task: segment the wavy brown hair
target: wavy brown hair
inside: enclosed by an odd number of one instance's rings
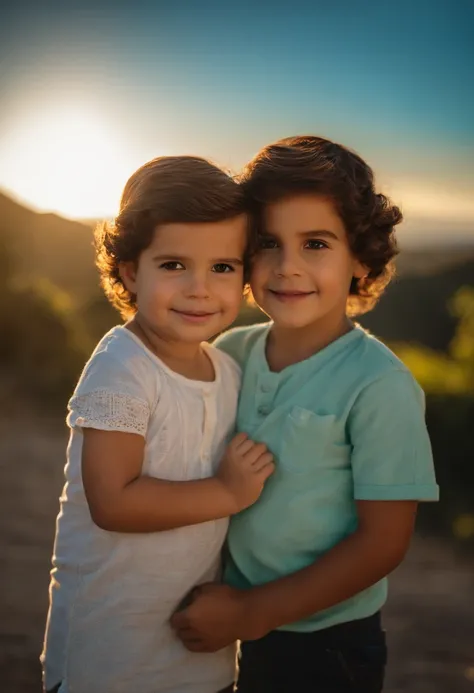
[[[347,305],[347,313],[353,316],[365,313],[373,307],[394,274],[393,260],[398,251],[393,228],[402,221],[402,213],[387,197],[375,191],[373,171],[359,155],[344,146],[318,136],[298,136],[283,139],[262,149],[245,168],[240,178],[242,186],[253,202],[258,229],[261,225],[263,207],[284,197],[302,193],[312,193],[324,196],[332,200],[345,226],[351,252],[368,270],[367,276],[362,279],[353,278]]]
[[[120,264],[124,262],[138,262],[139,256],[152,242],[154,231],[160,224],[216,222],[232,218],[248,211],[248,204],[242,187],[227,173],[203,158],[190,156],[168,156],[153,159],[138,169],[127,182],[122,194],[118,215],[112,223],[105,222],[97,226],[94,235],[97,265],[101,278],[101,284],[108,299],[126,320],[136,312],[136,297],[127,290],[119,274]]]

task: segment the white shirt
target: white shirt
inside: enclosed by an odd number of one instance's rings
[[[155,533],[131,534],[104,531],[93,523],[85,497],[81,475],[82,427],[142,434],[146,441],[142,473],[157,478],[181,481],[209,477],[214,473],[234,428],[241,372],[231,357],[209,345],[205,347],[213,363],[216,376],[212,383],[190,380],[170,369],[150,351],[125,327],[114,328],[101,340],[84,370],[69,405],[68,424],[71,430],[65,474],[66,482],[60,501],[50,586],[50,604],[43,656],[46,689],[63,682],[60,693],[215,693],[233,681],[235,666],[235,650],[233,646],[212,654],[189,653],[169,627],[169,618],[183,597],[197,584],[218,579],[220,572],[220,555],[228,524],[225,519]]]

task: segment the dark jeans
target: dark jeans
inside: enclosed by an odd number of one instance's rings
[[[382,692],[386,658],[385,634],[381,626],[380,612],[371,617],[334,626],[320,631],[301,633],[286,631],[273,631],[262,639],[241,643],[239,659],[238,693],[378,693]]]

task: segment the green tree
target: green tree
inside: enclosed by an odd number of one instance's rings
[[[18,399],[39,402],[43,410],[65,405],[64,401],[72,389],[91,347],[90,340],[83,326],[78,320],[76,311],[68,296],[45,279],[27,283],[18,283],[6,236],[3,236],[0,246],[0,322],[2,337],[0,341],[0,382],[4,409],[14,408],[13,403]]]
[[[455,295],[450,304],[451,311],[458,319],[458,326],[454,337],[450,345],[450,353],[452,357],[462,368],[465,374],[468,387],[473,391],[474,389],[474,287],[467,286],[461,288]]]
[[[450,344],[447,355],[417,344],[395,343],[390,345],[400,358],[407,365],[426,392],[436,394],[471,394],[474,390],[474,287],[467,286],[460,288],[449,302],[449,308],[458,320],[454,337]]]

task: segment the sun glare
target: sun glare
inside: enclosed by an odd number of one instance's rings
[[[9,136],[7,147],[3,147],[1,152],[2,168],[0,183],[26,202],[42,211],[53,211],[66,216],[78,218],[92,218],[112,216],[115,212],[122,187],[135,166],[125,145],[118,134],[113,132],[113,126],[93,111],[70,107],[66,109],[30,114],[29,119],[16,127]]]
[[[438,184],[429,186],[421,181],[403,181],[399,184],[390,186],[389,192],[402,207],[406,214],[415,217],[422,217],[436,219],[451,222],[463,221],[472,223],[474,219],[474,199],[463,192],[452,189],[444,189]]]

